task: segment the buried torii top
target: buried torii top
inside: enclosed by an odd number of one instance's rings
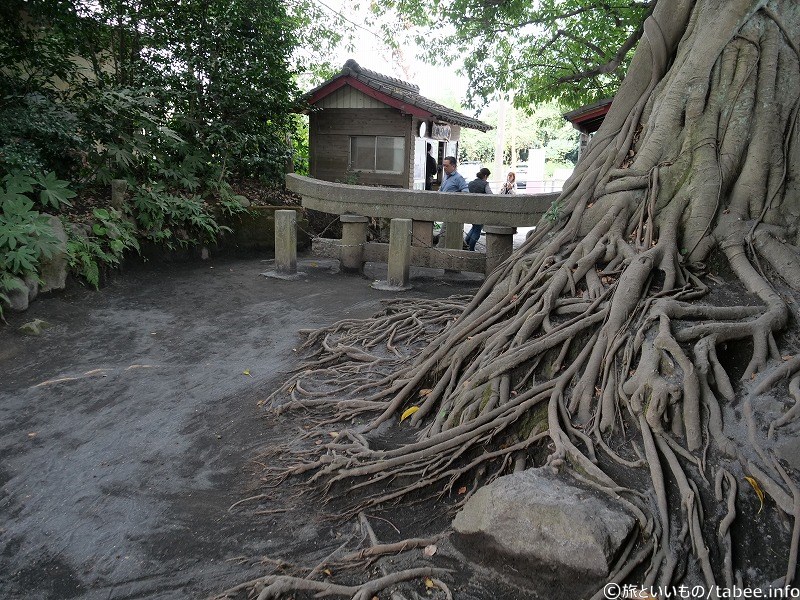
[[[354,59],[348,59],[340,73],[307,93],[303,97],[306,103],[313,105],[343,86],[348,85],[377,100],[400,111],[401,113],[413,115],[422,119],[431,119],[482,131],[491,130],[492,126],[439,104],[419,94],[419,86],[363,68]]]

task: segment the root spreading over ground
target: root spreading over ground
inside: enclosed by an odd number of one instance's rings
[[[634,571],[642,585],[671,584],[691,575],[709,586],[795,584],[800,536],[800,477],[773,452],[773,438],[796,434],[800,403],[800,358],[785,332],[796,326],[796,290],[800,290],[800,159],[797,116],[800,105],[800,4],[789,0],[677,0],[657,3],[629,73],[604,124],[591,143],[551,214],[505,264],[492,273],[474,298],[423,302],[406,300],[389,303],[385,314],[372,320],[343,322],[309,335],[308,343],[317,353],[273,399],[280,409],[320,409],[320,424],[339,423],[338,434],[304,455],[294,455],[277,479],[303,474],[328,491],[343,481],[354,500],[350,514],[400,500],[419,490],[443,495],[456,486],[467,488],[460,501],[501,475],[535,466],[571,470],[579,479],[622,502],[638,520],[638,539],[608,577],[621,582]],[[767,495],[790,525],[783,540],[785,561],[773,581],[750,581],[738,570],[731,530],[734,521],[754,517],[736,513],[736,494],[753,493],[750,484]],[[381,446],[375,431],[403,418],[400,428],[415,428],[415,439],[398,447]],[[794,404],[774,420],[759,412],[760,400],[769,392]],[[741,369],[721,355],[735,347],[749,355]],[[742,436],[731,435],[740,414]]]

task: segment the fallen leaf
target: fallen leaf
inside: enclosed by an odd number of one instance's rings
[[[467,490],[466,486],[462,486],[462,487],[458,489],[457,493],[460,495],[461,495],[465,494]]]
[[[426,388],[419,391],[419,395],[420,397],[424,397],[428,395],[432,392],[432,389]]]
[[[32,439],[33,438],[34,438],[39,434],[36,432],[30,432],[29,434],[28,432],[28,437]]]
[[[402,413],[400,421],[402,422],[403,421],[415,413],[419,410],[419,406],[411,406]]]
[[[244,370],[242,373],[242,374],[247,376],[251,376],[251,374],[249,370]]]
[[[339,436],[339,432],[332,431],[328,433],[332,438],[336,438]]]
[[[323,573],[329,576],[332,575],[332,571],[331,570],[326,568],[326,569],[323,570]]]
[[[758,513],[759,515],[762,510],[764,505],[764,498],[765,496],[763,491],[755,478],[754,478],[745,475],[745,479],[753,488],[760,501],[760,507]]]
[[[437,546],[432,544],[425,547],[423,551],[424,555],[429,557],[434,555],[437,551]]]
[[[783,356],[782,359],[783,361],[787,361],[791,359],[792,357],[792,355],[785,355],[787,356]]]
[[[424,581],[426,588],[435,588],[436,586],[432,579],[428,577],[426,577],[425,582]]]

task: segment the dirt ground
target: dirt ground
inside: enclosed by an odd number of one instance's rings
[[[297,364],[298,329],[323,326],[345,317],[367,317],[380,310],[380,300],[393,296],[368,285],[382,274],[371,270],[366,277],[338,274],[335,261],[300,260],[299,268],[308,276],[294,283],[261,277],[272,262],[252,258],[130,267],[98,293],[79,287],[36,300],[26,313],[6,315],[9,322],[0,331],[0,597],[113,599],[205,597],[264,573],[263,557],[324,557],[342,534],[317,518],[317,508],[307,505],[290,520],[279,516],[254,518],[252,511],[228,508],[254,490],[253,458],[274,436],[289,435],[294,424],[268,419],[257,405]],[[414,277],[412,295],[435,297],[474,292],[481,280],[476,276],[444,277],[431,272]],[[16,328],[39,317],[53,326],[37,337],[22,335]]]

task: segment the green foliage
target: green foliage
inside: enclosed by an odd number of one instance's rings
[[[456,58],[463,58],[464,68],[470,80],[468,101],[471,106],[513,92],[516,106],[525,107],[554,99],[567,108],[574,108],[613,95],[621,82],[632,54],[632,49],[641,35],[641,24],[655,2],[625,2],[615,3],[581,0],[510,0],[503,2],[486,2],[482,0],[451,0],[447,2],[419,0],[386,0],[371,5],[377,13],[397,12],[393,28],[386,30],[387,37],[394,37],[412,30],[416,32],[419,45],[427,50],[426,60],[452,64]]]
[[[101,269],[119,266],[127,250],[139,252],[140,248],[134,223],[114,208],[95,208],[92,213],[94,219],[90,234],[82,235],[73,231],[71,227],[65,224],[70,233],[67,245],[68,261],[72,270],[84,278],[95,288],[99,287]]]
[[[19,286],[17,279],[36,274],[40,258],[51,256],[57,243],[48,217],[35,210],[35,202],[29,197],[34,194],[35,179],[17,173],[5,177],[0,188],[0,299],[7,302],[9,298],[3,293]],[[62,182],[41,177],[42,182],[50,182],[58,190]],[[0,305],[0,317],[3,309]]]
[[[151,182],[147,185],[139,187],[132,200],[134,214],[145,239],[172,249],[211,243],[222,233],[231,229],[218,224],[208,205],[198,195],[182,196],[171,193],[160,183]]]
[[[213,241],[223,231],[203,198],[215,198],[222,213],[234,214],[244,209],[228,183],[234,177],[260,178],[282,182],[285,165],[293,153],[307,158],[307,151],[293,134],[303,127],[292,109],[298,93],[293,59],[300,35],[311,35],[320,51],[340,37],[332,20],[318,18],[324,11],[309,0],[286,3],[255,0],[117,1],[8,0],[0,4],[0,168],[0,177],[6,176],[0,194],[3,207],[0,279],[13,272],[34,272],[47,240],[37,208],[57,213],[75,199],[75,190],[125,177],[137,191],[130,221],[112,209],[95,209],[91,235],[69,238],[70,263],[96,287],[103,268],[118,264],[125,251],[138,250],[136,224],[143,226],[146,240],[164,243],[169,248]]]
[[[5,67],[0,73],[0,171],[47,169],[62,178],[105,181],[131,175],[141,181],[161,170],[193,191],[209,181],[235,176],[279,178],[292,151],[289,134],[295,129],[293,103],[298,92],[290,58],[297,44],[298,23],[309,30],[314,28],[294,4],[288,10],[283,3],[254,0],[191,0],[177,4],[171,0],[124,3],[108,0],[89,3],[65,3],[58,0],[11,0],[0,8],[0,60]],[[200,168],[185,168],[188,157]]]
[[[551,205],[544,215],[544,218],[553,223],[557,222],[561,215],[564,205],[563,201],[556,200],[551,203]]]

